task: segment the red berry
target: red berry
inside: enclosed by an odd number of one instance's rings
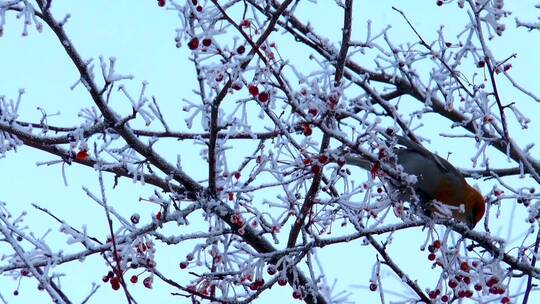
[[[377,284],[372,282],[373,283],[370,283],[369,287],[370,291],[374,291],[373,292],[377,290],[378,286]]]
[[[312,108],[308,110],[308,113],[312,115],[312,116],[316,116],[318,114],[318,110],[314,108]]]
[[[233,201],[234,199],[234,193],[230,192],[229,191],[228,196],[229,201]]]
[[[317,174],[319,174],[321,171],[321,167],[318,165],[313,165],[311,169],[312,173]]]
[[[238,90],[237,91],[242,89],[242,83],[240,82],[235,82],[234,83],[233,82],[231,86],[234,90]]]
[[[162,214],[160,210],[156,215],[156,220],[160,221],[162,218]]]
[[[479,68],[483,68],[485,65],[485,61],[481,60],[477,62],[477,67]]]
[[[328,102],[331,105],[335,105],[337,102],[337,97],[333,95],[331,95],[330,97],[329,95]]]
[[[309,124],[304,124],[303,129],[303,133],[305,136],[309,136],[312,135],[312,129]]]
[[[445,3],[441,0],[437,0],[436,3],[437,6],[441,6]]]
[[[435,291],[430,291],[428,294],[429,298],[432,299],[436,299],[438,295]]]
[[[433,261],[436,259],[436,255],[434,253],[430,253],[428,256],[428,260]]]
[[[199,5],[197,7],[196,5],[196,9],[198,12],[202,12],[203,11],[203,7]]]
[[[458,284],[457,281],[453,280],[450,280],[448,284],[449,287],[453,289],[457,287]]]
[[[493,276],[494,277],[492,277],[488,280],[486,284],[488,287],[492,287],[494,285],[498,283],[498,279],[497,278]]]
[[[439,249],[441,248],[441,244],[440,240],[435,240],[433,243],[434,248]]]
[[[468,285],[469,284],[471,283],[471,278],[469,277],[464,277],[463,280],[464,283]]]
[[[267,269],[267,272],[269,275],[273,275],[277,273],[277,270],[275,266],[273,265],[269,265]]]
[[[149,269],[151,269],[155,267],[156,265],[155,261],[149,258],[148,258],[146,262],[146,267]]]
[[[114,290],[118,290],[120,287],[120,283],[118,277],[114,277],[110,279],[111,288]]]
[[[376,161],[372,166],[370,170],[371,175],[374,179],[376,177],[379,171],[380,167],[380,162],[378,161]]]
[[[510,303],[510,298],[508,297],[504,297],[501,299],[501,303],[506,304]]]
[[[102,281],[105,283],[109,281],[109,277],[105,275],[105,276],[102,277]]]
[[[302,296],[300,291],[298,290],[294,290],[292,295],[294,299],[300,299],[301,297]]]
[[[189,49],[194,50],[198,48],[199,44],[199,39],[195,37],[191,39],[188,43],[188,45]]]
[[[188,265],[188,262],[183,261],[182,263],[181,261],[179,265],[180,269],[186,269]]]
[[[165,0],[158,0],[158,6],[162,7],[165,6],[166,2]]]
[[[460,269],[465,272],[468,272],[469,270],[469,266],[467,262],[462,262],[460,265]]]
[[[448,295],[444,295],[441,297],[441,301],[444,302],[448,302],[449,300],[449,299]]]
[[[211,45],[212,41],[211,39],[207,38],[203,39],[202,42],[203,46],[208,47]]]
[[[152,289],[153,278],[150,276],[148,277],[146,277],[143,281],[144,288],[145,287],[151,289]]]
[[[131,283],[136,284],[138,281],[138,276],[136,275],[132,275],[130,279]]]
[[[319,157],[319,161],[321,164],[325,164],[329,161],[329,157],[326,155],[320,155]]]
[[[481,291],[483,288],[481,284],[476,284],[475,283],[474,288],[476,291]]]
[[[244,224],[243,220],[239,214],[235,214],[231,215],[231,223],[237,226],[243,226]]]
[[[253,96],[257,96],[259,93],[259,91],[256,85],[249,85],[248,88],[249,93]]]
[[[140,220],[140,215],[136,213],[134,214],[130,217],[131,222],[134,224],[138,224]]]
[[[241,175],[240,172],[236,172],[235,171],[234,176],[236,179],[240,179]]]
[[[242,45],[241,45],[237,48],[236,52],[239,54],[243,54],[245,51],[245,47]]]
[[[89,157],[89,155],[87,151],[86,150],[83,150],[79,151],[76,155],[76,160],[79,161],[84,161],[88,159]]]
[[[259,101],[263,103],[267,102],[269,99],[269,93],[267,92],[261,92],[258,97]]]
[[[250,25],[250,21],[246,19],[244,19],[240,24],[241,27],[249,27]]]
[[[283,277],[280,277],[277,282],[280,286],[285,286],[287,283],[287,279]]]

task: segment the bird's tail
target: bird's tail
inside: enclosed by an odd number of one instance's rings
[[[370,170],[371,170],[372,163],[366,159],[361,156],[348,154],[349,155],[345,155],[346,163],[357,166],[369,171]]]

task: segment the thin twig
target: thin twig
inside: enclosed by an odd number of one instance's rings
[[[536,285],[532,285],[533,276],[529,273],[527,280],[526,290],[525,291],[522,303],[527,304],[528,302],[529,297],[532,290]],[[534,250],[532,256],[531,267],[535,267],[537,260],[537,256],[540,245],[540,228],[537,233],[536,239],[535,241]]]

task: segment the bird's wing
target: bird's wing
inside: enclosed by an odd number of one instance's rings
[[[397,143],[404,146],[409,149],[417,152],[423,156],[434,161],[440,168],[444,172],[450,172],[454,174],[462,175],[456,168],[445,159],[431,152],[425,148],[420,144],[414,142],[404,136],[396,135],[398,140]]]
[[[382,132],[381,134],[386,137],[388,141],[392,141],[392,139],[397,139],[397,144],[404,146],[408,150],[414,151],[426,158],[432,160],[443,173],[447,173],[451,174],[455,176],[462,176],[461,172],[445,159],[431,152],[425,148],[420,144],[414,142],[406,137],[399,135],[394,135],[390,136]],[[372,164],[370,161],[359,155],[352,155],[350,154],[345,156],[346,162],[350,164],[358,166],[367,170],[370,170]]]

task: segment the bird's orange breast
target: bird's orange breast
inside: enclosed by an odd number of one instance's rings
[[[465,203],[464,200],[463,185],[456,185],[455,183],[445,179],[443,179],[438,183],[434,192],[435,194],[433,198],[447,205],[458,206]]]

